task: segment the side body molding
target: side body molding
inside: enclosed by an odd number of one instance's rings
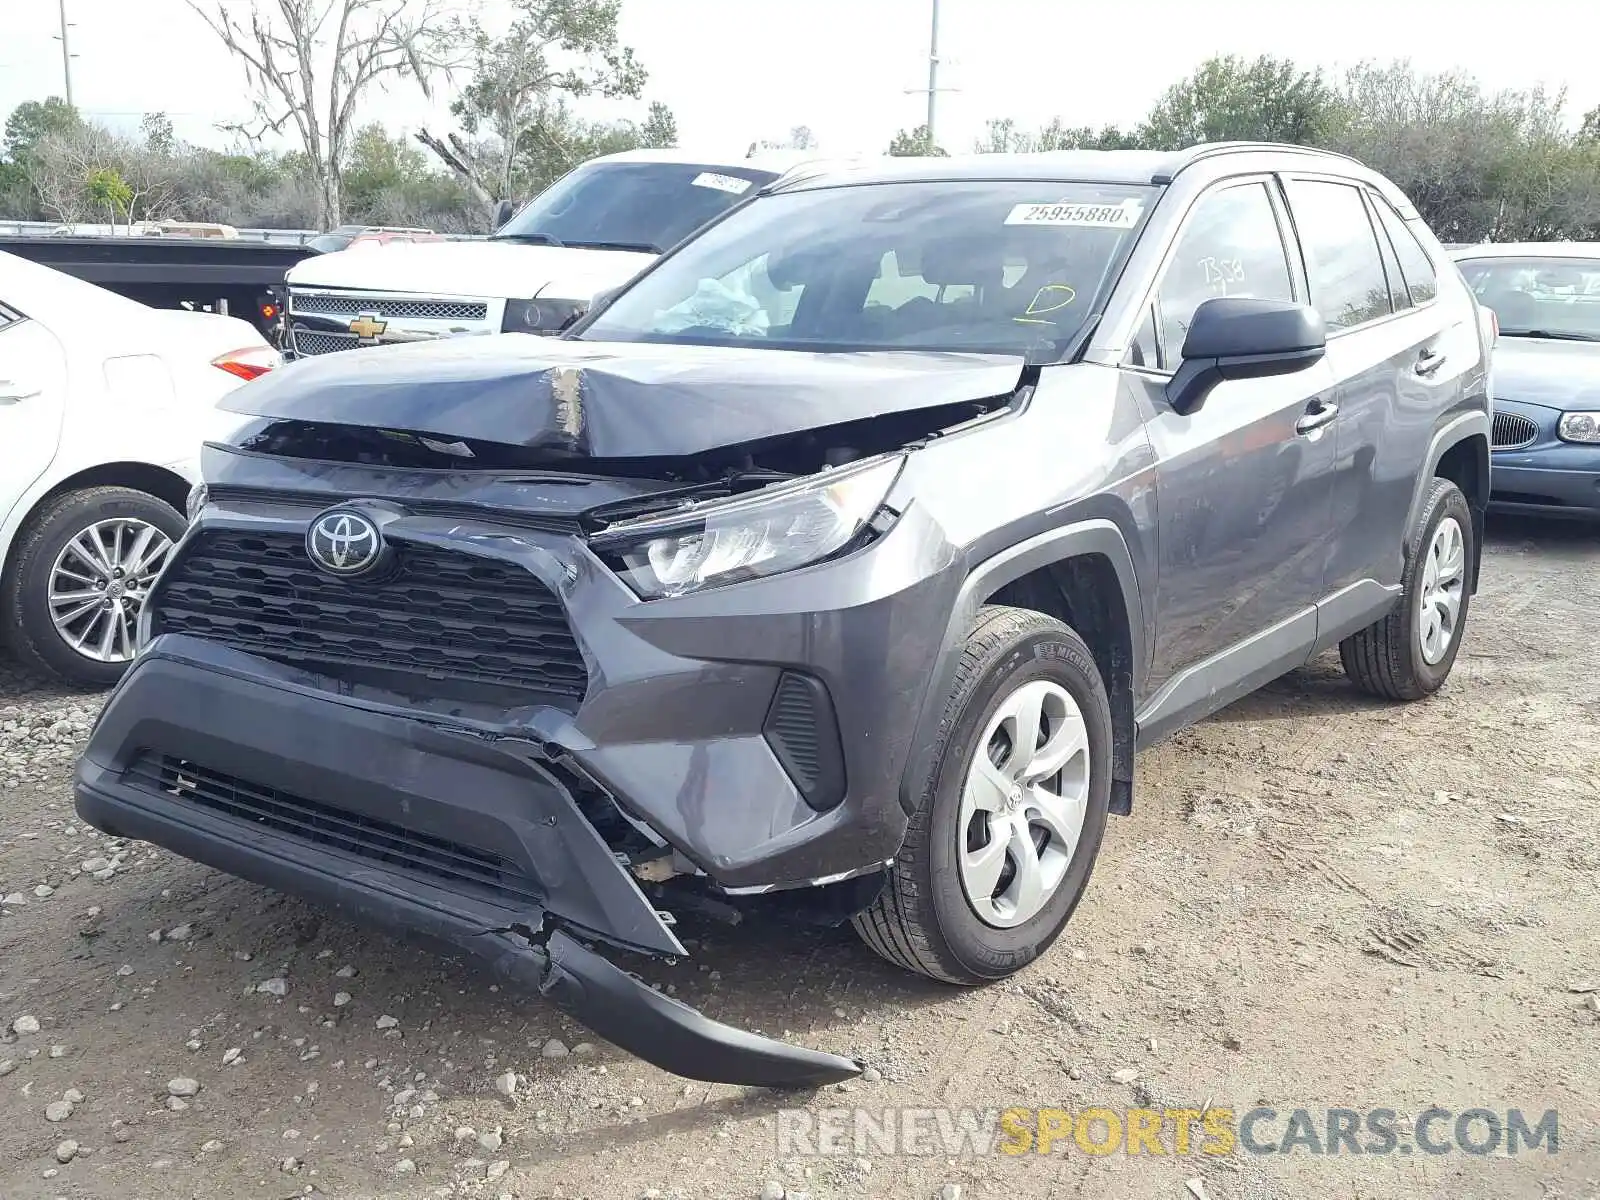
[[[908,814],[915,809],[928,773],[945,702],[953,686],[964,634],[981,606],[992,593],[1038,569],[1073,558],[1099,556],[1109,561],[1118,581],[1130,635],[1131,661],[1127,664],[1126,679],[1107,681],[1112,700],[1114,745],[1111,811],[1124,815],[1131,811],[1134,770],[1135,733],[1133,715],[1133,694],[1143,676],[1147,644],[1143,602],[1133,558],[1121,529],[1113,520],[1097,518],[1062,526],[1018,543],[973,566],[958,595],[933,668],[901,786],[901,804]]]

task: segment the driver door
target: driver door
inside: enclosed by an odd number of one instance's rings
[[[1323,363],[1280,377],[1221,381],[1197,411],[1180,415],[1153,389],[1155,413],[1148,429],[1158,463],[1158,558],[1156,631],[1147,686],[1155,694],[1146,716],[1158,725],[1193,719],[1305,661],[1315,638],[1315,610],[1328,548],[1335,450],[1332,423],[1317,416],[1334,387],[1330,369]],[[1220,295],[1307,301],[1302,268],[1276,182],[1266,177],[1224,183],[1199,198],[1187,217],[1156,288],[1146,335],[1129,357],[1158,364],[1155,375],[1167,378],[1180,364],[1188,323],[1201,302]]]

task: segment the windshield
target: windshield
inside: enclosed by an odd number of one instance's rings
[[[661,253],[777,176],[773,171],[671,162],[597,162],[575,169],[541,193],[492,236],[498,239],[525,240],[577,247],[625,249]]]
[[[323,234],[311,239],[306,243],[307,247],[320,253],[332,253],[347,248],[356,235],[352,232],[333,231]]]
[[[684,342],[813,350],[918,350],[1012,353],[1048,358],[1057,354],[1096,312],[1156,196],[1151,188],[1094,184],[1010,181],[918,181],[808,190],[765,196],[710,228],[644,275],[599,313],[581,335],[595,340]]]
[[[1467,259],[1457,264],[1482,304],[1495,312],[1501,336],[1545,337],[1566,340],[1600,341],[1600,258],[1549,257]]]

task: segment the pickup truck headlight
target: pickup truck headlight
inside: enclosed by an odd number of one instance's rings
[[[507,301],[502,322],[501,332],[524,332],[545,335],[555,335],[585,312],[588,306],[588,301],[560,299],[512,299]]]
[[[1561,440],[1575,443],[1592,444],[1600,444],[1600,412],[1593,411],[1563,412],[1558,424],[1558,435]]]
[[[783,573],[826,559],[849,547],[880,509],[904,462],[902,455],[832,469],[735,499],[713,501],[667,516],[617,523],[590,541],[595,550],[642,599],[656,599]]]

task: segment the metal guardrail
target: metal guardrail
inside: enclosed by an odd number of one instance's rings
[[[131,233],[125,225],[19,221],[0,219],[0,236],[23,237],[52,237],[147,238],[151,235],[135,231]],[[318,230],[293,229],[237,228],[238,238],[215,239],[225,241],[249,241],[288,245],[301,245],[320,235]]]

